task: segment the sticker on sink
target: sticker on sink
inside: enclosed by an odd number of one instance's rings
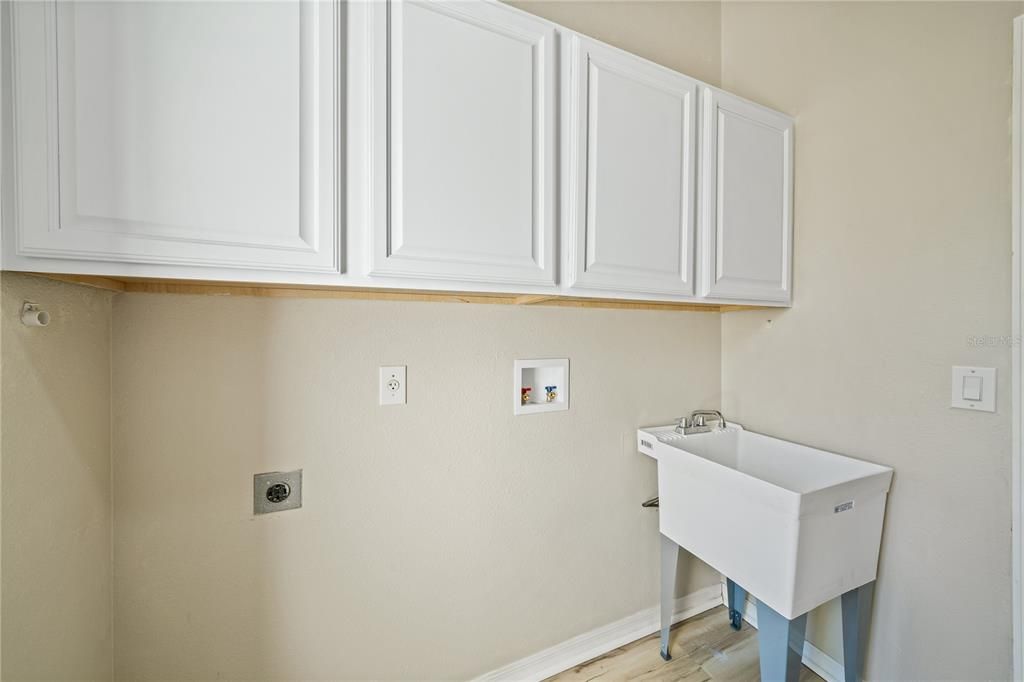
[[[834,507],[834,513],[838,514],[839,513],[851,510],[854,508],[854,501],[851,500],[840,504]]]

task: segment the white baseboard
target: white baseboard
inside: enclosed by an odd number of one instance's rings
[[[809,642],[805,640],[802,657],[803,664],[821,677],[827,682],[844,682],[845,674],[842,665]],[[748,598],[745,604],[743,617],[752,627],[757,628],[756,604]],[[723,603],[727,604],[727,598],[725,594],[725,583],[722,582],[722,597]]]
[[[654,606],[612,623],[583,634],[487,673],[477,678],[474,682],[510,681],[529,682],[544,679],[660,630],[660,609]],[[697,615],[722,604],[722,592],[717,584],[676,599],[674,623]]]
[[[804,664],[810,669],[821,677],[827,682],[843,682],[845,678],[845,674],[842,665],[809,642],[805,640],[802,659]]]
[[[544,679],[660,630],[660,609],[654,606],[612,623],[583,634],[475,678],[474,682],[532,682]],[[677,599],[673,619],[676,623],[727,603],[724,580],[721,585],[714,585]],[[803,652],[803,663],[827,682],[844,682],[844,673],[842,665],[806,640]],[[744,619],[753,627],[757,627],[756,605],[748,600],[744,610]]]

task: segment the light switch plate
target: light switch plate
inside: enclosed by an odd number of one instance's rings
[[[996,374],[996,368],[954,366],[952,370],[951,391],[951,406],[956,408],[980,411],[995,412]],[[980,395],[980,399],[975,399],[975,395]]]

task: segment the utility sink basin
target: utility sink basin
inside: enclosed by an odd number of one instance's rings
[[[736,582],[787,619],[794,619],[819,605],[875,579],[886,500],[893,469],[751,432],[731,423],[727,428],[691,435],[678,434],[673,426],[638,429],[638,449],[657,460],[661,533]]]

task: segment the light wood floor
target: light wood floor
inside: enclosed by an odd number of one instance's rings
[[[560,681],[588,681],[597,679],[601,682],[624,680],[706,682],[734,681],[739,682],[758,682],[760,678],[756,631],[746,622],[738,633],[730,627],[725,607],[718,607],[674,626],[670,639],[671,661],[663,661],[659,653],[659,637],[657,633],[619,648],[548,679]],[[819,676],[804,667],[800,678],[800,682],[823,682]]]

